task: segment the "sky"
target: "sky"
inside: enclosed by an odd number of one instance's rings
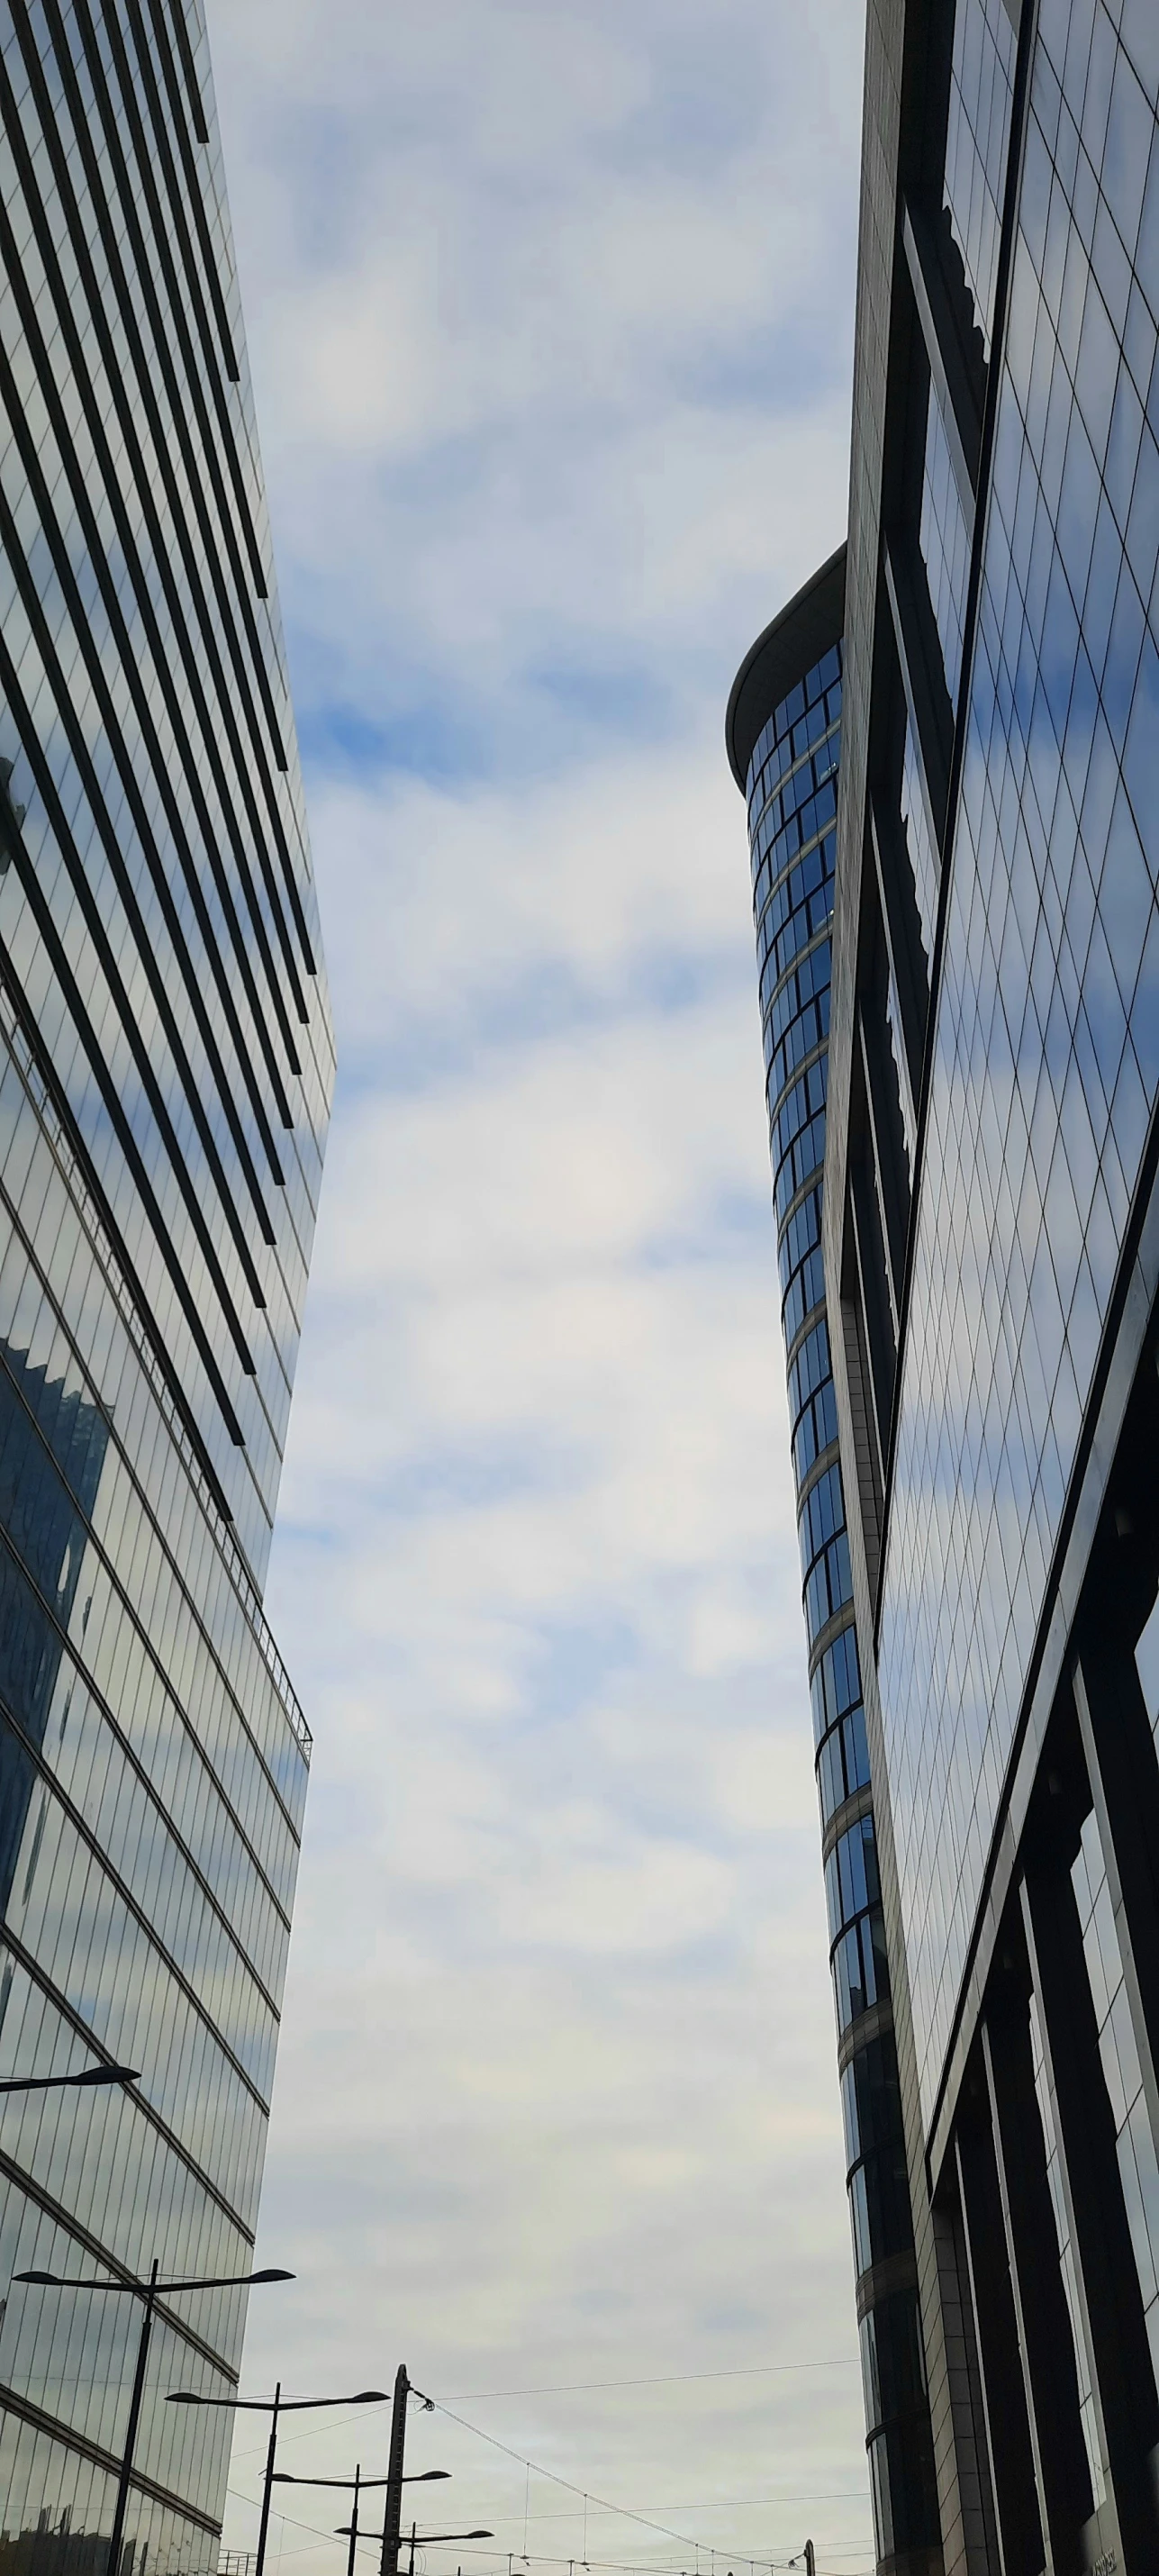
[[[391,2385],[400,2359],[437,2409],[411,2412],[410,2464],[448,2468],[427,2528],[490,2527],[494,2542],[427,2552],[429,2576],[596,2571],[783,2567],[812,2534],[820,2568],[855,2576],[872,2557],[787,1431],[743,808],[722,753],[727,688],[747,645],[845,528],[862,34],[860,0],[209,0],[210,30],[336,1016],[340,1077],[267,1607],[316,1737],[258,2249],[298,2278],[253,2298],[242,2384],[322,2395]],[[282,2464],[304,2477],[386,2469],[386,2409],[331,2409],[285,2443]],[[270,2576],[340,2576],[340,2494],[281,2488]],[[263,2422],[239,2416],[225,2541],[252,2547]]]

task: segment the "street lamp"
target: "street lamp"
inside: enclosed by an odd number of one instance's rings
[[[154,2258],[148,2282],[132,2279],[86,2279],[33,2269],[12,2275],[15,2282],[45,2287],[126,2293],[141,2298],[144,2307],[126,2439],[120,2471],[106,2576],[120,2576],[120,2560],[132,2465],[143,2395],[147,2355],[154,2312],[158,2297],[187,2292],[229,2287],[262,2285],[294,2279],[292,2272],[269,2267],[245,2276],[191,2277],[160,2281],[158,2260]]]
[[[430,2532],[418,2535],[413,2522],[409,2539],[409,2559],[408,2576],[415,2576],[414,2565],[416,2545],[420,2547],[465,2540],[477,2540],[494,2537],[494,2533],[486,2529],[444,2533]]]
[[[140,2081],[140,2071],[114,2065],[98,2065],[74,2074],[6,2079],[0,2082],[0,2094],[4,2095],[67,2087],[93,2087],[117,2083],[129,2085]]]
[[[190,2405],[229,2406],[237,2410],[270,2412],[271,2425],[264,2478],[260,2525],[254,2576],[264,2576],[264,2570],[279,2416],[288,2411],[311,2411],[328,2406],[386,2402],[386,2391],[364,2390],[353,2395],[306,2400],[282,2400],[280,2380],[272,2400],[246,2400],[209,2396],[187,2391],[170,2392],[166,2402]]]
[[[401,2478],[387,2477],[372,2479],[362,2479],[360,2464],[356,2464],[354,2480],[321,2476],[312,2477],[283,2472],[273,2472],[272,2482],[303,2484],[330,2488],[353,2489],[352,2521],[349,2526],[339,2527],[336,2537],[349,2535],[348,2576],[354,2576],[355,2551],[358,2534],[358,2496],[369,2489],[396,2488],[403,2483],[445,2480],[453,2473],[435,2469]],[[389,2501],[386,2518],[389,2523]]]

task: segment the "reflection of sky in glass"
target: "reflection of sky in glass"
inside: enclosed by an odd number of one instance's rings
[[[944,199],[954,239],[960,252],[987,360],[990,350],[1016,43],[1005,0],[958,0],[955,23]]]
[[[1063,2174],[1053,2085],[1045,2055],[1037,1998],[1032,1992],[1029,2005],[1034,2084],[1043,2133],[1048,2184],[1059,2254],[1059,2264],[1073,2344],[1081,2425],[1094,2506],[1099,2507],[1107,2498],[1101,2440],[1093,2391],[1093,2375],[1070,2227],[1069,2209]]]
[[[6,186],[0,194],[0,749],[23,820],[0,872],[0,2068],[16,2077],[78,2072],[98,2052],[140,2071],[140,2089],[0,2097],[0,2379],[14,2394],[0,2418],[0,2576],[106,2576],[92,2539],[111,2512],[109,2481],[65,2442],[15,2419],[19,2401],[115,2456],[123,2440],[141,2312],[131,2297],[12,2284],[27,2265],[88,2278],[106,2268],[246,2272],[251,2259],[309,1744],[258,1600],[276,1499],[333,1076],[332,1041],[221,166],[188,83],[213,121],[201,15],[170,15],[9,11],[0,45],[6,104]],[[167,2409],[166,2388],[224,2389],[239,2360],[245,2298],[239,2290],[193,2296],[155,2328],[137,2462],[189,2515],[131,2499],[129,2531],[138,2576],[202,2568],[222,2506],[229,2417]],[[21,2542],[41,2520],[60,2544],[51,2569]]]
[[[821,1245],[831,963],[830,926],[835,855],[832,799],[840,748],[840,648],[835,646],[774,711],[754,746],[747,783],[772,1163],[804,1609],[810,1649],[827,1636],[811,1680],[818,1784],[825,1824],[846,1798],[870,1785],[861,1678],[852,1619],[852,1581],[825,1304]],[[874,1819],[870,1810],[838,1837],[824,1867],[837,2030],[842,2034],[889,1992]],[[903,2191],[900,2216],[874,2173],[872,2196],[855,2115],[845,2131],[855,2262],[859,2273],[909,2240],[909,2212]],[[890,2547],[892,2504],[889,2470],[871,2442],[879,2553]],[[893,2058],[883,2088],[897,2108]]]
[[[1084,1823],[1079,1851],[1071,1872],[1098,2035],[1099,2052],[1116,2134],[1116,2151],[1153,2366],[1159,2371],[1159,2164],[1148,2110],[1126,1983],[1115,1909],[1104,1861],[1097,1818],[1093,1809]]]
[[[952,463],[948,438],[936,390],[932,385],[928,400],[926,442],[919,536],[943,658],[946,683],[951,701],[956,707],[961,673],[963,630],[970,552],[970,537]]]
[[[85,12],[78,19],[19,21],[4,39],[4,67],[19,104],[27,158],[12,170],[4,262],[5,543],[0,558],[0,626],[5,736],[25,844],[0,877],[0,934],[27,976],[24,995],[56,1061],[58,1075],[257,1575],[265,1576],[334,1070],[316,907],[218,156],[192,148],[187,166],[151,130],[163,109],[132,23],[110,54]],[[233,314],[224,336],[217,262]]]
[[[1121,45],[1110,82],[1085,88],[1092,13],[1047,0],[1040,17],[961,799],[957,825],[901,1399],[881,1625],[881,1671],[896,1833],[926,2109],[932,2100],[985,1869],[1030,1651],[1159,1071],[1159,918],[1154,907],[1159,659],[1146,612],[1159,546],[1159,451],[1143,415],[1158,336],[1159,241],[1140,221],[1155,124]],[[1128,306],[1136,320],[1119,359]]]
[[[914,885],[927,970],[932,959],[939,893],[940,870],[933,830],[927,810],[922,772],[911,720],[907,712],[901,788],[901,809]]]
[[[12,1224],[0,1259],[0,1860],[0,2073],[68,2073],[91,2062],[92,2044],[143,2071],[139,2100],[118,2091],[11,2097],[0,2103],[4,2155],[116,2261],[139,2274],[154,2256],[195,2273],[248,2269],[305,1776],[295,1714],[223,1560],[93,1236],[11,1055],[0,1054],[0,1110],[9,1142],[0,1177],[35,1253]],[[136,2339],[124,2300],[12,2289],[0,2317],[0,2377],[90,2440],[114,2449],[127,2405]],[[221,2363],[237,2362],[243,2294],[192,2299],[181,2321],[222,2358],[216,2363],[174,2325],[160,2330],[151,2355],[140,2459],[153,2475],[211,2513],[219,2508],[226,2444],[224,2420],[178,2418],[160,2404],[166,2385],[222,2384]],[[0,2182],[0,2268],[100,2269],[14,2177]],[[51,2511],[109,2511],[99,2477],[84,2504],[77,2457],[43,2437],[35,2473],[5,2429],[13,2481],[3,2491],[5,2528],[19,2532],[22,2490]],[[190,2562],[198,2531],[168,2514],[166,2546]],[[156,2526],[155,2508],[141,2503],[142,2534]]]

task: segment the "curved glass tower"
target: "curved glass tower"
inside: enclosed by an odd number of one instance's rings
[[[755,863],[786,699],[843,630],[844,741],[835,871],[822,1234],[832,1405],[844,1472],[805,1516],[809,1578],[842,1496],[857,1636],[914,2251],[925,2370],[945,2576],[1149,2576],[1159,2562],[1159,1103],[1159,18],[1154,0],[902,0],[868,12],[846,596],[824,632],[804,593],[752,655],[733,705],[733,766],[753,797]],[[821,1036],[790,1074],[773,1029],[775,1153],[820,1151]],[[784,1242],[810,1186],[803,1165],[786,1172],[779,1212]],[[835,1922],[871,1889],[837,1861]],[[810,1332],[807,1286],[788,1318],[797,1370]],[[806,752],[794,733],[780,813]],[[881,2319],[876,2264],[858,2298]]]
[[[140,2326],[133,2296],[19,2283],[30,2268],[82,2284],[250,2271],[311,1740],[261,1608],[333,1082],[332,1035],[200,0],[9,0],[0,19],[0,2079],[65,2075],[111,2061],[140,2070],[138,2087],[0,2095],[0,2576],[104,2576]],[[221,2288],[161,2302],[150,2353],[120,2576],[215,2568],[231,2416],[165,2404],[171,2389],[229,2396],[240,2362],[245,2293]]]
[[[840,765],[845,548],[840,549],[760,637],[741,666],[729,703],[726,736],[731,767],[747,803],[761,1013],[803,1593],[809,1661],[867,2423],[867,2442],[879,2558],[917,2569],[938,2562],[938,2526],[872,1786],[862,1693],[822,1255],[822,1229],[838,777]]]

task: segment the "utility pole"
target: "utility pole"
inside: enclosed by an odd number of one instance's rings
[[[255,2576],[264,2576],[277,2441],[278,2422],[281,2399],[281,2383],[279,2379],[270,2412],[271,2420],[263,2487],[255,2570]]]
[[[348,2576],[355,2576],[356,2555],[358,2531],[358,2508],[360,2485],[360,2464],[356,2464],[353,2486],[352,2514],[349,2535]]]
[[[159,2262],[154,2259],[144,2300],[138,2351],[125,2444],[118,2485],[108,2557],[108,2576],[121,2576],[123,2540],[131,2474],[144,2390],[146,2365],[157,2294]]]
[[[399,2364],[394,2389],[380,2576],[398,2576],[398,2568],[407,2404],[410,2386],[405,2365]]]
[[[805,2546],[805,2560],[806,2576],[816,2576],[815,2563],[815,2552],[814,2545],[811,2539],[807,2539]]]

